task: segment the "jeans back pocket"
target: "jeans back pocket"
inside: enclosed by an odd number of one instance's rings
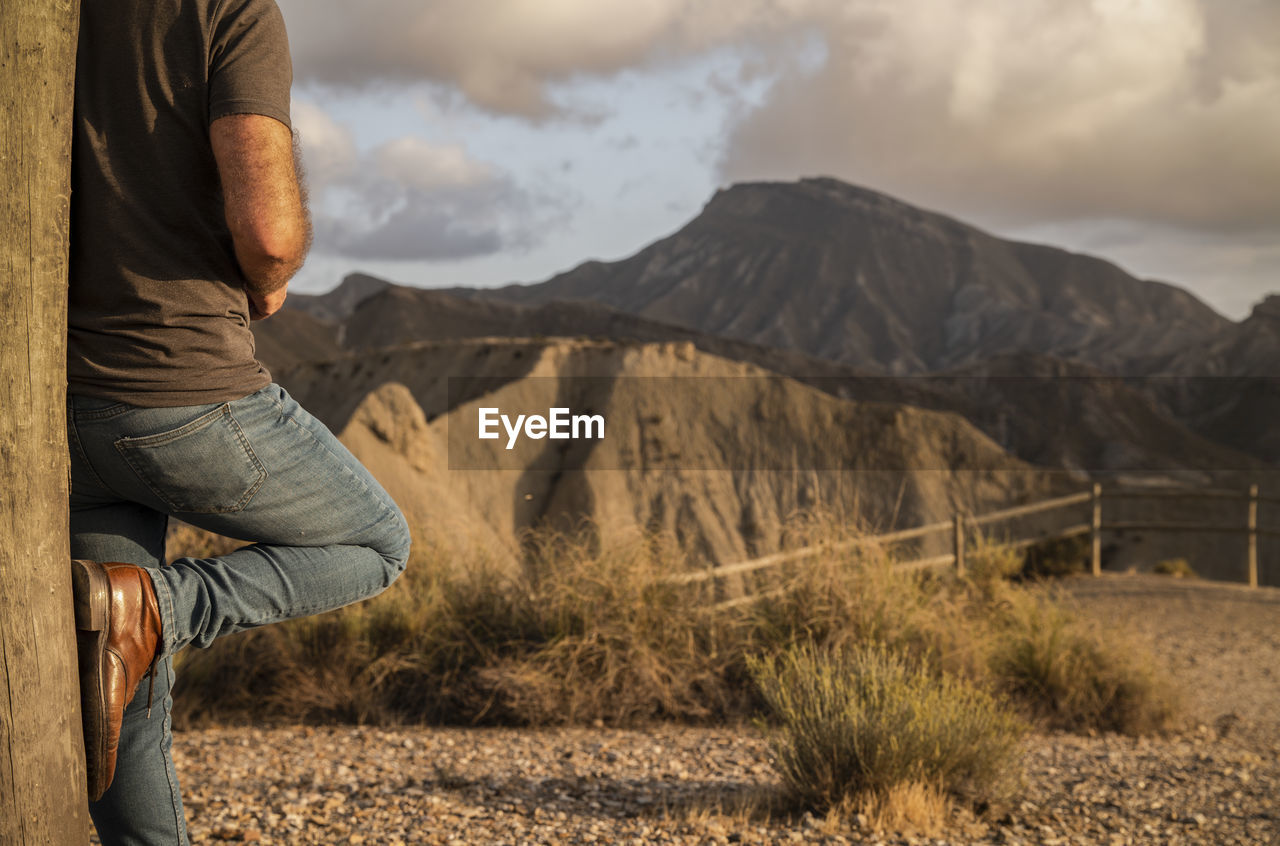
[[[174,430],[140,437],[126,437],[115,441],[115,447],[142,481],[173,511],[189,513],[223,513],[239,511],[246,507],[268,475],[232,414],[229,405],[225,404]]]

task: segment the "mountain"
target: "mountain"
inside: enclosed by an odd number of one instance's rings
[[[1151,391],[1193,430],[1219,443],[1249,453],[1273,464],[1280,464],[1280,428],[1274,424],[1280,416],[1280,295],[1273,294],[1255,306],[1249,317],[1206,344],[1140,360],[1134,368],[1156,374],[1177,374],[1149,380]]]
[[[1172,286],[1136,279],[1103,260],[999,239],[957,221],[831,179],[739,186],[721,191],[685,229],[618,263],[589,263],[541,284],[492,290],[420,290],[357,274],[326,295],[291,297],[280,316],[254,326],[261,356],[284,385],[336,431],[401,501],[414,526],[518,566],[521,530],[536,525],[567,527],[589,517],[603,542],[661,529],[697,557],[724,562],[776,550],[789,514],[813,506],[877,528],[916,524],[1082,487],[1095,470],[1148,482],[1240,485],[1265,478],[1261,462],[1280,463],[1280,437],[1271,423],[1280,412],[1280,298],[1272,297],[1237,325]],[[562,406],[608,418],[611,437],[602,443],[523,441],[509,449],[475,435],[482,406],[541,413]],[[1115,541],[1111,561],[1140,563],[1193,554],[1202,573],[1225,574],[1220,541],[1138,533]],[[1202,519],[1232,521],[1240,515],[1205,511]]]
[[[1246,474],[1263,470],[1264,462],[1242,450],[1193,431],[1180,423],[1153,396],[1147,379],[1138,384],[1077,362],[1026,353],[1000,356],[920,379],[945,397],[941,406],[960,414],[1019,456],[1031,456],[1043,466],[1139,475],[1171,472],[1185,482],[1241,486]]]
[[[375,276],[359,273],[352,273],[345,277],[337,288],[320,295],[300,294],[291,294],[286,301],[286,306],[294,310],[301,311],[319,320],[332,323],[340,322],[349,316],[359,304],[369,297],[393,285],[393,283]]]
[[[1280,409],[1280,389],[1273,375],[1280,357],[1280,296],[1259,305],[1249,320],[1234,325],[1179,288],[1133,278],[1105,261],[1047,247],[1004,241],[952,219],[829,179],[739,185],[717,193],[698,217],[679,232],[618,263],[592,262],[538,285],[489,290],[426,291],[355,273],[328,295],[291,297],[292,322],[256,324],[262,357],[288,364],[345,350],[370,350],[428,339],[564,337],[691,343],[700,351],[791,377],[838,397],[871,399],[959,413],[1022,459],[1043,466],[1109,471],[1172,470],[1216,474],[1253,471],[1261,462],[1280,463],[1280,436],[1269,422]]]
[[[339,337],[340,325],[320,320],[301,310],[285,307],[266,320],[251,322],[251,328],[254,336],[257,358],[271,370],[290,367],[302,362],[325,360],[342,354],[343,350]]]
[[[1251,457],[1186,430],[1142,390],[1090,366],[1028,353],[1010,354],[931,376],[890,377],[799,353],[700,333],[583,301],[553,302],[534,307],[494,300],[465,299],[452,294],[384,283],[363,299],[336,330],[349,351],[371,351],[416,342],[471,338],[606,338],[620,341],[689,343],[702,352],[751,365],[804,383],[839,398],[883,402],[958,413],[1023,461],[1042,467],[1115,472],[1177,472],[1190,479],[1257,466]],[[346,283],[329,296],[343,293]]]
[[[418,341],[486,337],[522,338],[545,337],[580,337],[643,342],[690,342],[703,351],[729,359],[748,362],[785,375],[837,376],[870,375],[863,371],[796,352],[720,337],[627,313],[608,306],[584,301],[552,302],[537,306],[526,306],[502,301],[466,298],[450,292],[398,286],[387,287],[363,299],[342,324],[341,333],[347,350],[368,350]]]
[[[676,233],[619,262],[589,262],[540,284],[480,290],[457,289],[462,296],[531,305],[560,300],[588,300],[670,324],[895,374],[921,373],[982,361],[995,355],[1028,352],[1076,360],[1120,374],[1134,357],[1172,354],[1216,339],[1233,324],[1187,292],[1167,284],[1136,279],[1104,260],[1055,248],[1003,240],[943,215],[925,211],[878,193],[826,178],[787,183],[742,183],[716,193],[700,215]]]
[[[754,367],[703,353],[687,343],[641,344],[569,339],[519,340],[480,339],[410,344],[344,356],[334,361],[299,365],[278,374],[289,391],[336,432],[394,496],[414,526],[435,537],[481,547],[496,560],[518,566],[521,531],[535,525],[574,528],[589,514],[601,543],[625,540],[643,531],[665,531],[696,559],[725,562],[777,550],[788,516],[812,507],[869,525],[885,528],[947,519],[956,508],[978,511],[1079,487],[1079,482],[1020,463],[958,415],[891,404],[842,399]],[[545,413],[554,406],[604,416],[607,435],[601,440],[558,441],[522,439],[508,450],[504,441],[477,437],[481,407],[497,407],[505,413]]]

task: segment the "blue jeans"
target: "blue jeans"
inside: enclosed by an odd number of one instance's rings
[[[74,395],[68,397],[68,429],[71,454],[71,553],[75,558],[132,563],[146,568],[154,585],[162,619],[161,660],[155,677],[155,705],[148,719],[145,690],[134,696],[124,715],[115,775],[107,793],[89,809],[103,844],[187,844],[179,787],[171,756],[172,655],[187,645],[206,647],[218,637],[261,625],[329,610],[375,595],[390,585],[405,568],[410,542],[406,522],[393,500],[334,436],[275,384],[231,403],[189,407],[148,408]],[[169,515],[213,532],[255,543],[218,558],[181,558],[164,567],[164,540]]]

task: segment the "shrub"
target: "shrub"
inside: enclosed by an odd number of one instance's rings
[[[884,796],[905,785],[936,785],[940,790],[972,800],[993,798],[1005,792],[1023,731],[1021,723],[1003,710],[990,694],[949,674],[937,675],[921,664],[879,646],[826,649],[802,645],[778,655],[752,659],[748,665],[779,731],[773,741],[777,767],[787,787],[804,803],[821,810],[869,796]]]
[[[606,721],[617,725],[659,718],[690,720],[720,718],[747,710],[750,691],[735,682],[729,664],[741,660],[725,633],[737,623],[713,610],[686,586],[666,582],[676,553],[659,543],[643,542],[602,553],[587,542],[549,533],[532,537],[526,571],[518,577],[503,576],[483,564],[452,577],[438,559],[444,551],[425,541],[414,542],[414,557],[402,578],[375,599],[322,615],[290,621],[220,640],[208,650],[189,650],[180,655],[183,696],[178,696],[177,715],[185,726],[216,718],[278,718],[388,723],[413,722],[540,724]]]
[[[480,673],[484,686],[492,692],[494,715],[504,722],[538,724],[604,721],[619,725],[660,718],[695,720],[719,718],[745,709],[744,691],[731,684],[729,666],[736,656],[731,646],[733,622],[712,609],[689,585],[671,583],[664,577],[680,569],[681,554],[674,546],[650,538],[601,552],[582,540],[552,533],[530,537],[526,574],[518,587],[533,635],[521,648],[504,650]]]
[[[1198,574],[1184,558],[1162,560],[1153,567],[1153,573],[1171,576],[1177,578],[1184,578],[1193,579],[1198,578]]]
[[[1117,628],[1105,634],[1067,606],[1062,598],[1055,600],[1042,593],[1011,593],[1002,604],[994,621],[995,633],[990,665],[997,685],[1020,702],[1048,727],[1072,730],[1097,729],[1139,734],[1166,729],[1177,711],[1174,690],[1158,669],[1154,659],[1133,636]]]
[[[1054,578],[1086,572],[1090,565],[1090,538],[1086,535],[1078,535],[1071,537],[1046,540],[1028,547],[1025,553],[1022,571],[1024,576],[1031,578]]]
[[[1077,730],[1118,728],[1137,733],[1165,723],[1171,701],[1146,653],[1108,645],[1066,608],[1004,579],[1014,554],[997,545],[975,546],[969,576],[903,571],[875,545],[836,546],[845,530],[804,523],[792,542],[826,547],[808,559],[752,574],[754,599],[728,610],[714,610],[704,585],[671,583],[666,577],[688,567],[676,545],[650,536],[604,551],[589,537],[542,533],[529,537],[524,570],[505,574],[475,555],[460,567],[456,549],[418,539],[406,574],[378,598],[333,612],[251,631],[182,654],[175,714],[184,726],[213,719],[516,724],[642,723],[656,719],[719,721],[748,715],[762,704],[747,658],[812,647],[841,651],[879,644],[936,674],[948,674],[1008,696],[1048,724]]]
[[[967,547],[965,556],[966,578],[986,602],[995,601],[1002,593],[1005,583],[1024,572],[1025,556],[1013,546],[997,542],[986,535],[978,535]]]

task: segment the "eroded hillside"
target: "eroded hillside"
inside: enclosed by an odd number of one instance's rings
[[[514,564],[521,530],[543,524],[571,530],[589,515],[602,542],[626,539],[643,530],[668,533],[696,558],[725,562],[775,550],[787,518],[802,510],[820,509],[879,528],[945,519],[957,508],[979,511],[1056,490],[1062,480],[1017,461],[961,417],[894,404],[842,399],[749,365],[712,357],[687,344],[625,344],[601,341],[480,339],[457,342],[412,344],[284,370],[277,376],[301,402],[329,424],[396,497],[415,526],[477,544]],[[521,439],[507,450],[507,439],[478,438],[479,408],[500,408],[505,413],[544,413],[555,406],[602,416],[608,424],[603,440]]]

